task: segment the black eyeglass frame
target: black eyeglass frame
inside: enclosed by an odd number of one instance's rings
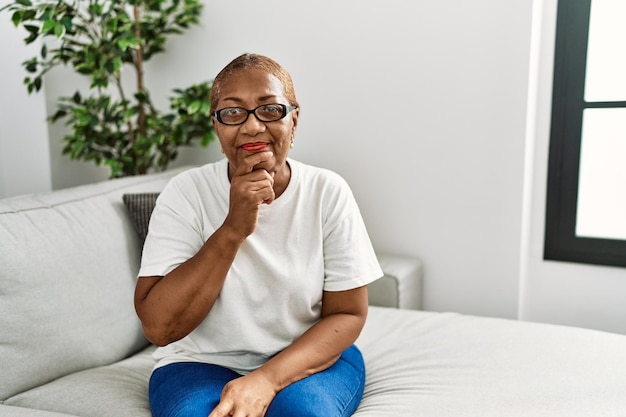
[[[250,114],[252,114],[261,122],[265,123],[274,122],[280,120],[284,118],[292,111],[298,108],[298,106],[288,105],[283,104],[279,103],[267,103],[250,110],[242,107],[227,107],[213,111],[213,116],[221,123],[228,126],[236,126],[244,124],[248,119]],[[238,123],[225,123],[222,119],[220,113],[224,110],[233,108],[242,110],[247,112],[246,116],[242,122]],[[264,120],[259,117],[256,112],[260,107],[271,106],[279,106],[283,109],[283,114],[280,118],[272,120]]]

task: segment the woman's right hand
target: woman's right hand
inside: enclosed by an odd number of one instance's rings
[[[274,174],[262,168],[254,168],[258,165],[268,160],[273,156],[273,152],[259,152],[245,158],[235,171],[231,179],[229,212],[225,220],[224,225],[237,233],[243,240],[255,230],[258,221],[259,205],[264,204],[271,204],[275,197],[274,190]]]
[[[275,388],[267,378],[262,373],[257,371],[232,380],[226,384],[221,394],[220,401],[214,410],[207,417],[264,417],[269,406],[278,391]]]

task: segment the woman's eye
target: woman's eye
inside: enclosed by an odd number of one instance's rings
[[[264,106],[263,111],[266,113],[276,113],[280,112],[280,106],[274,105],[266,105],[268,106]]]
[[[242,113],[242,110],[239,108],[228,108],[223,112],[228,116],[234,116],[238,115]]]

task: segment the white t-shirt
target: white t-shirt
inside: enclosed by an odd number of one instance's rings
[[[383,275],[374,252],[358,207],[348,184],[336,173],[288,159],[291,170],[291,179],[284,193],[269,205],[261,205],[257,227],[241,246],[229,271],[220,294],[208,315],[198,327],[184,338],[156,350],[157,367],[176,362],[187,361],[214,363],[244,374],[257,368],[290,344],[320,319],[322,291],[342,291],[366,285]],[[197,253],[203,244],[222,224],[228,212],[230,188],[227,159],[180,173],[170,181],[160,195],[152,215],[144,247],[139,276],[164,276]]]

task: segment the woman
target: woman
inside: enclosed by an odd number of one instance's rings
[[[277,416],[350,416],[358,406],[363,392],[365,373],[362,356],[354,344],[364,324],[367,312],[367,285],[382,275],[357,206],[347,184],[337,174],[287,158],[293,142],[300,111],[290,75],[276,62],[261,55],[245,54],[230,62],[215,78],[211,94],[212,120],[226,159],[178,174],[162,191],[152,216],[136,287],[135,305],[147,338],[159,347],[155,352],[156,366],[150,381],[150,404],[154,416],[244,417]]]

